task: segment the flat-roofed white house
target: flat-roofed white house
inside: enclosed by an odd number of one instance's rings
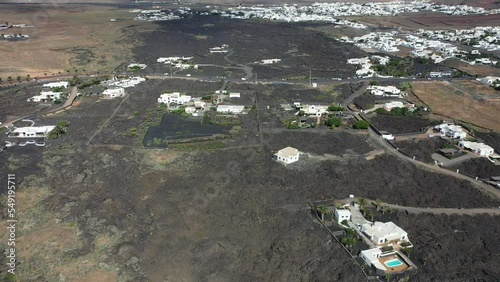
[[[26,100],[29,102],[43,102],[60,99],[61,93],[61,92],[46,91],[42,91],[39,95],[34,96]]]
[[[362,250],[359,256],[364,260],[369,267],[374,266],[377,268],[385,271],[386,269],[383,265],[379,260],[382,254],[382,251],[378,248],[371,248],[373,249]]]
[[[224,113],[238,114],[243,112],[245,107],[241,105],[218,105],[217,108],[217,112]]]
[[[349,221],[351,218],[351,212],[347,209],[337,209],[336,207],[335,212],[335,217],[337,221],[338,224],[340,224],[345,220]]]
[[[467,134],[466,133],[461,126],[448,123],[444,123],[439,125],[435,126],[435,129],[439,130],[444,137],[448,137],[456,139],[462,139],[466,138]]]
[[[458,143],[460,147],[468,149],[481,156],[486,157],[490,156],[490,155],[494,154],[494,149],[491,147],[483,143],[478,143],[476,142],[466,141],[463,140]]]
[[[240,93],[238,92],[230,92],[229,94],[229,98],[240,98]]]
[[[407,232],[392,222],[388,222],[384,223],[380,222],[375,222],[371,223],[368,223],[361,225],[361,231],[366,234],[369,239],[376,245],[384,245],[392,243],[406,242],[409,241]]]
[[[167,93],[161,94],[159,98],[158,99],[158,103],[164,103],[168,105],[168,104],[173,103],[177,104],[182,105],[192,100],[192,97],[188,95],[181,95],[180,92],[174,92],[172,93]]]
[[[397,101],[392,101],[384,104],[384,109],[388,111],[390,111],[394,108],[403,108],[404,106],[403,102]]]
[[[285,164],[290,164],[298,161],[299,159],[299,154],[300,156],[298,149],[296,149],[292,147],[287,147],[285,148],[280,150],[273,156],[275,160],[276,160]]]
[[[62,87],[67,88],[69,86],[69,82],[65,81],[61,81],[59,82],[52,82],[44,84],[43,85],[44,88],[49,88]]]
[[[102,95],[106,98],[110,98],[123,97],[125,94],[125,92],[124,88],[118,87],[116,88],[110,88],[103,91]]]
[[[301,108],[307,116],[308,115],[320,116],[323,114],[329,113],[328,112],[328,106],[322,105],[303,105],[305,106],[301,106]]]
[[[56,126],[41,126],[33,127],[35,126],[31,126],[29,127],[22,127],[16,128],[12,131],[11,132],[8,137],[11,138],[42,138],[47,136],[49,132],[53,130]]]

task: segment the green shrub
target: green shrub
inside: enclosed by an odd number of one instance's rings
[[[337,127],[341,125],[341,120],[338,118],[334,117],[330,117],[326,122],[325,124],[330,127]]]
[[[367,121],[361,120],[359,120],[354,123],[353,128],[358,129],[368,129],[370,125],[369,124]]]

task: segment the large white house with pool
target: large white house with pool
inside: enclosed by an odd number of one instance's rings
[[[361,251],[360,256],[368,266],[373,267],[378,271],[385,273],[388,272],[401,272],[406,270],[412,264],[406,256],[399,252],[402,248],[411,248],[412,244],[409,240],[407,232],[392,222],[373,222],[364,224],[359,227],[360,230],[372,244],[373,248]]]

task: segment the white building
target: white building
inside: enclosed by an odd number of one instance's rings
[[[290,164],[298,161],[299,159],[299,151],[296,149],[291,147],[287,147],[285,148],[280,150],[275,154],[274,155],[274,159],[285,164]]]
[[[361,226],[361,231],[366,234],[369,239],[376,245],[385,245],[391,243],[407,242],[409,240],[407,232],[402,229],[396,225],[392,222],[388,222],[384,223],[380,222],[375,222],[371,223],[366,223]]]
[[[458,143],[460,147],[468,149],[481,156],[487,157],[493,154],[495,150],[491,147],[483,143],[478,143],[476,142],[466,141],[463,140]]]
[[[59,82],[52,82],[44,84],[43,85],[44,88],[49,88],[62,87],[67,88],[69,86],[69,82],[65,81],[61,81]]]
[[[124,88],[118,87],[114,88],[110,88],[103,91],[102,95],[107,98],[111,98],[122,97],[125,95],[125,91]]]
[[[328,111],[328,106],[320,105],[305,105],[301,107],[300,107],[304,112],[306,115],[321,116],[322,114],[326,114],[330,111]]]
[[[109,86],[114,86],[126,88],[131,87],[133,87],[138,84],[146,80],[145,78],[139,77],[132,77],[128,79],[119,80],[115,78],[114,77],[112,81],[108,81],[107,84]]]
[[[47,136],[49,132],[53,130],[56,126],[39,126],[37,127],[32,126],[28,127],[22,127],[16,128],[9,134],[9,138],[42,138]]]
[[[240,98],[240,93],[238,92],[233,92],[229,93],[229,98]]]
[[[388,111],[390,111],[394,108],[403,108],[404,106],[403,102],[397,101],[392,101],[384,104],[384,109]]]
[[[244,106],[240,105],[218,105],[217,108],[217,112],[224,113],[231,113],[238,114],[243,112],[244,108]]]
[[[45,102],[60,99],[61,95],[61,92],[43,91],[38,95],[34,96],[26,100],[29,102]]]
[[[349,221],[351,218],[351,212],[347,209],[337,209],[336,207],[335,212],[335,217],[337,221],[338,224],[340,224],[345,220]]]
[[[443,137],[449,137],[455,139],[462,139],[466,138],[467,134],[463,129],[461,126],[447,123],[445,123],[435,126],[435,129],[439,130],[441,133]]]
[[[390,132],[384,131],[380,131],[381,137],[386,140],[393,140],[395,139],[394,135],[389,133]]]
[[[369,92],[373,95],[378,96],[391,97],[395,97],[402,98],[401,91],[401,90],[394,86],[381,86],[373,85],[366,88],[371,91]]]
[[[174,92],[172,93],[167,93],[161,94],[159,98],[158,99],[158,103],[164,103],[168,105],[168,104],[175,103],[181,105],[188,102],[192,100],[192,97],[188,95],[181,95],[180,92]]]
[[[369,267],[374,266],[379,269],[385,271],[386,269],[383,265],[379,260],[382,254],[382,251],[378,248],[372,248],[374,249],[370,249],[361,251],[360,256],[366,263]]]

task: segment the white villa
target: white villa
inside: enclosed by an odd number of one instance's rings
[[[217,112],[224,113],[232,113],[237,114],[242,113],[245,107],[241,105],[218,105],[217,108]]]
[[[39,95],[34,96],[28,99],[27,98],[27,102],[46,102],[48,101],[60,99],[61,93],[61,92],[46,91],[42,91]]]
[[[230,92],[229,94],[229,98],[240,98],[241,96],[242,95],[238,92]]]
[[[320,116],[323,114],[329,113],[328,112],[328,106],[316,105],[305,105],[301,107],[301,108],[307,116],[308,115]]]
[[[69,82],[65,81],[61,81],[59,82],[52,82],[44,84],[43,85],[42,87],[47,88],[63,87],[66,88],[69,86]]]
[[[403,108],[404,106],[403,102],[397,101],[392,101],[384,104],[384,109],[388,111],[390,111],[394,108]]]
[[[31,126],[29,127],[22,127],[16,128],[12,131],[11,132],[8,137],[11,138],[35,138],[46,137],[50,131],[51,131],[56,127],[54,126],[39,126],[37,127]]]
[[[440,136],[445,137],[449,137],[455,139],[462,139],[466,138],[467,134],[463,129],[461,126],[448,123],[444,123],[436,126],[434,128],[440,131],[442,135]]]
[[[296,149],[292,147],[287,147],[285,148],[280,150],[275,154],[274,155],[274,159],[285,164],[290,164],[298,161],[299,159],[299,151]]]
[[[103,91],[102,95],[107,98],[111,98],[122,97],[125,95],[125,91],[124,88],[120,87],[115,87],[117,88],[110,88]]]
[[[361,225],[361,231],[376,245],[386,245],[392,243],[406,242],[409,241],[407,232],[402,229],[396,225],[392,222],[388,222],[384,223],[380,222],[375,222],[371,223],[368,223]]]
[[[181,105],[188,102],[192,100],[192,97],[188,95],[181,95],[180,92],[175,92],[171,93],[167,93],[161,94],[159,98],[158,99],[158,103],[163,103],[167,104],[174,103]]]
[[[490,155],[494,154],[494,149],[491,147],[483,143],[478,143],[476,142],[466,141],[463,140],[458,143],[460,147],[468,149],[481,156],[486,157],[490,156]]]
[[[222,44],[221,47],[217,47],[209,48],[210,53],[226,53],[228,52],[227,48],[230,46],[226,44]]]
[[[115,78],[113,78],[113,80],[103,83],[106,84],[109,86],[115,86],[124,88],[133,87],[138,84],[146,80],[145,78],[141,77],[132,77],[128,79],[119,80]]]
[[[394,86],[381,86],[373,85],[366,88],[371,91],[370,92],[371,94],[376,96],[393,97],[402,98],[401,91],[401,90]]]
[[[349,221],[351,218],[351,212],[347,209],[337,209],[336,207],[335,212],[335,219],[336,219],[338,224],[340,224],[345,220]]]

